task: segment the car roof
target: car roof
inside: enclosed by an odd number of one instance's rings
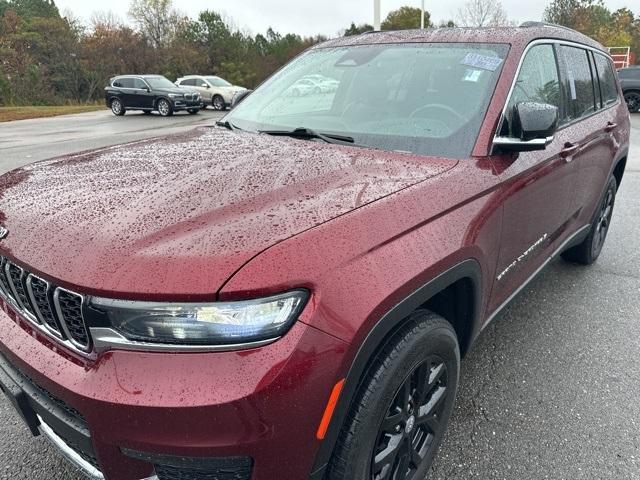
[[[540,39],[549,39],[562,40],[581,44],[608,53],[602,45],[587,36],[569,28],[540,22],[527,22],[518,27],[486,28],[469,28],[453,27],[411,30],[370,32],[359,35],[339,38],[316,45],[314,49],[349,46],[383,44],[424,43],[500,43],[523,47],[534,41]]]

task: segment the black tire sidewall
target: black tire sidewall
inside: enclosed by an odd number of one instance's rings
[[[442,418],[445,427],[452,412],[459,376],[460,354],[455,332],[445,320],[441,319],[434,327],[426,329],[413,339],[410,334],[402,336],[397,344],[401,348],[387,352],[387,359],[376,363],[369,376],[369,383],[374,386],[373,390],[366,389],[364,396],[360,395],[353,407],[356,411],[350,418],[350,436],[354,444],[349,452],[344,476],[339,476],[340,480],[370,480],[370,462],[380,426],[398,390],[413,370],[429,356],[436,355],[447,365],[447,388],[450,389]],[[429,452],[416,478],[425,477],[437,451],[437,447]],[[435,444],[439,445],[446,427],[442,428],[435,439]],[[414,313],[413,321],[421,321]],[[434,314],[421,313],[423,318]]]
[[[625,100],[628,106],[630,113],[637,113],[640,109],[640,93],[634,92],[630,92],[625,95]],[[627,97],[634,97],[635,99],[635,106],[631,107],[628,102]]]

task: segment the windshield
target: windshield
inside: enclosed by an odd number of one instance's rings
[[[238,128],[251,131],[285,131],[306,128],[318,132],[352,137],[355,144],[380,149],[406,151],[419,154],[456,158],[468,157],[471,153],[508,49],[508,45],[490,44],[388,44],[316,49],[303,54],[268,80],[230,113],[226,120]]]
[[[232,86],[232,84],[223,79],[218,77],[213,76],[211,77],[205,77],[206,79],[212,86],[217,87],[228,87]]]
[[[145,77],[145,79],[150,86],[155,89],[158,88],[175,88],[176,86],[169,80],[167,78],[158,76],[159,77]]]

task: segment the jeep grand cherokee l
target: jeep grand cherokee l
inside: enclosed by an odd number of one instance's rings
[[[126,75],[113,78],[105,89],[105,99],[107,107],[117,116],[124,116],[126,111],[139,110],[146,114],[150,114],[154,111],[165,117],[173,115],[177,111],[187,111],[191,114],[197,114],[204,106],[201,96],[195,89],[187,90],[179,88],[164,77],[159,75],[146,75],[142,76]]]
[[[0,177],[1,260],[0,383],[33,434],[47,436],[74,464],[95,479],[119,480],[158,479],[349,480],[424,479],[452,412],[461,359],[480,332],[539,271],[557,255],[587,266],[598,259],[607,234],[629,146],[629,117],[610,57],[597,42],[567,29],[531,24],[509,29],[453,29],[376,33],[330,41],[312,48],[269,79],[215,127],[33,164]],[[311,96],[288,97],[285,91],[311,73],[338,80],[338,89]]]

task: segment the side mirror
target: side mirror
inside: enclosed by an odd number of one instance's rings
[[[559,115],[558,107],[549,104],[532,102],[523,102],[516,105],[512,114],[512,137],[497,137],[494,141],[494,146],[499,147],[505,150],[516,151],[527,151],[544,150],[552,141],[558,127]]]
[[[234,108],[253,92],[253,90],[244,90],[235,94],[232,99],[231,106],[230,108],[232,109]]]
[[[206,83],[202,83],[201,86],[203,88],[210,89],[210,85],[209,85]]]

